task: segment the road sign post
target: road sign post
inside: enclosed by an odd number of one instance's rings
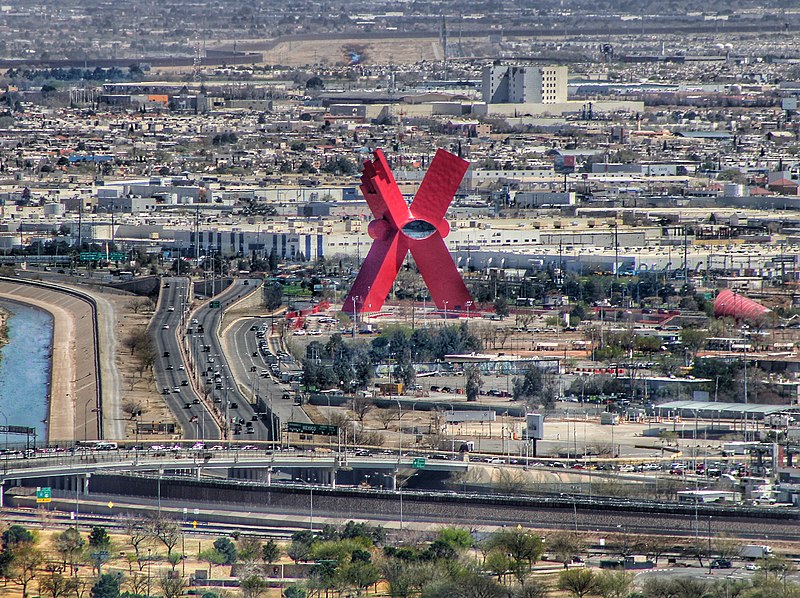
[[[298,422],[287,422],[287,431],[290,433],[309,434],[313,435],[332,436],[338,436],[338,427],[333,425],[304,423]]]
[[[37,487],[36,494],[36,503],[51,503],[51,487]]]
[[[414,458],[412,461],[412,468],[415,469],[422,469],[425,467],[426,463],[426,459],[424,458]]]
[[[126,254],[122,252],[111,252],[107,253],[103,252],[80,252],[79,256],[79,260],[83,262],[100,261],[122,261],[126,259]]]

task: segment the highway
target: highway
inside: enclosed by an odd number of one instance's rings
[[[246,388],[250,394],[264,398],[282,424],[290,421],[308,423],[312,422],[300,406],[295,406],[292,398],[294,394],[288,384],[280,384],[279,373],[273,371],[266,358],[266,354],[272,354],[277,361],[276,365],[279,372],[285,369],[285,364],[294,363],[292,358],[286,355],[280,356],[280,350],[276,349],[274,339],[270,337],[271,318],[245,318],[237,321],[225,331],[225,345],[229,349],[228,356],[232,373],[240,388]],[[262,338],[257,337],[259,327],[267,327]]]
[[[179,346],[178,339],[188,308],[189,279],[184,277],[170,277],[163,280],[157,309],[151,321],[150,330],[155,342],[157,352],[154,367],[158,388],[182,429],[184,438],[191,439],[220,439],[219,429],[213,417],[196,393],[191,383],[189,370]]]
[[[228,288],[190,314],[191,319],[187,324],[187,337],[188,348],[197,367],[200,386],[208,390],[208,395],[218,407],[225,419],[231,432],[230,438],[235,439],[270,440],[274,437],[279,437],[279,430],[272,430],[271,419],[263,420],[257,416],[254,407],[241,392],[234,378],[219,336],[220,323],[225,310],[245,296],[260,289],[261,282],[257,279],[235,279]]]

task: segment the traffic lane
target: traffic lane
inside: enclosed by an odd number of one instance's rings
[[[243,376],[241,380],[250,380],[249,376],[253,374],[251,368],[256,367],[255,391],[257,395],[261,396],[268,400],[272,398],[272,409],[274,414],[278,416],[281,422],[294,421],[310,423],[311,421],[302,408],[296,408],[293,401],[282,399],[287,395],[291,395],[290,387],[279,383],[273,379],[270,367],[265,360],[258,346],[260,340],[257,336],[257,330],[251,329],[266,324],[269,329],[269,322],[263,318],[247,318],[234,325],[229,333],[233,338],[233,346],[240,349],[236,352],[237,356],[238,375]],[[268,372],[267,377],[260,375],[264,371]],[[265,334],[264,340],[269,337]]]
[[[184,362],[177,334],[182,330],[188,308],[189,281],[185,278],[176,277],[168,279],[171,285],[170,304],[167,309],[167,323],[170,327],[169,344],[172,349],[170,357],[172,368],[171,373],[171,391],[177,398],[176,406],[188,412],[186,416],[190,424],[195,425],[195,435],[211,439],[219,438],[219,434],[213,416],[189,383],[189,364]],[[178,364],[172,357],[177,356]],[[174,393],[176,388],[180,389],[178,393]],[[196,416],[197,422],[192,421]],[[205,421],[207,425],[200,425]]]
[[[188,381],[188,375],[182,357],[176,334],[180,325],[182,304],[185,299],[188,285],[184,279],[170,278],[164,281],[170,287],[161,287],[164,294],[158,311],[154,316],[154,324],[159,327],[155,334],[158,354],[154,366],[159,390],[165,403],[181,427],[184,437],[188,439],[198,438],[199,432],[198,428],[192,420],[195,416],[213,421],[209,413],[202,413],[206,410],[202,404],[195,404],[195,400],[199,401]],[[205,426],[206,435],[213,438],[215,436],[213,426]],[[187,383],[186,387],[182,384],[185,379]],[[186,410],[187,404],[192,406]],[[165,357],[165,352],[170,355]]]
[[[253,283],[245,285],[243,280],[237,279],[227,290],[217,296],[215,300],[220,301],[220,308],[211,308],[209,303],[198,310],[196,317],[203,326],[205,342],[210,348],[209,354],[218,362],[218,366],[223,368],[233,376],[230,366],[217,333],[219,322],[226,307],[238,300],[244,293],[243,289],[246,288],[249,293],[258,289],[258,285]],[[235,376],[231,380],[231,386],[225,394],[223,401],[235,402],[238,408],[235,414],[229,413],[230,409],[224,409],[229,403],[222,403],[223,410],[229,423],[232,416],[254,423],[254,433],[247,435],[259,440],[265,440],[269,438],[269,432],[266,424],[259,419],[253,422],[253,417],[256,413],[245,396],[240,392]],[[246,428],[241,431],[246,432]]]

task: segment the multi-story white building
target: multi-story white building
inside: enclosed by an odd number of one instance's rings
[[[549,104],[563,103],[567,101],[567,81],[568,69],[564,66],[515,66],[496,63],[483,68],[483,101],[489,104],[518,103]]]

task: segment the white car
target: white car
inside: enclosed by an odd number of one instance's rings
[[[163,331],[164,330],[169,330],[169,325],[165,324],[162,326]]]

